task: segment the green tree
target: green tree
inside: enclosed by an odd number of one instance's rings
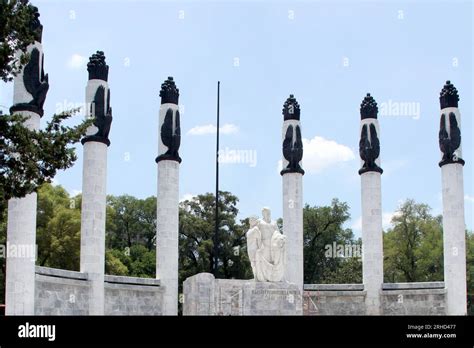
[[[152,196],[145,199],[140,199],[138,203],[140,212],[139,215],[140,227],[141,231],[140,236],[140,242],[149,250],[156,250],[156,225],[157,203],[156,196]]]
[[[105,259],[105,273],[110,275],[127,276],[129,275],[129,271],[127,267],[122,262],[120,258],[115,255],[116,250],[106,250]]]
[[[26,118],[19,115],[3,115],[0,111],[0,177],[0,218],[3,218],[3,212],[6,208],[6,202],[11,198],[16,197],[20,198],[36,190],[45,182],[51,182],[58,170],[66,169],[72,166],[76,159],[75,152],[72,146],[79,141],[93,120],[89,119],[74,127],[63,126],[63,122],[79,110],[73,110],[55,115],[47,124],[44,130],[32,131],[22,125]],[[0,0],[0,75],[3,81],[8,82],[22,69],[29,59],[27,52],[27,47],[41,36],[42,28],[38,18],[39,14],[36,7],[30,5],[28,0]]]
[[[63,170],[72,166],[77,159],[73,145],[79,141],[85,133],[87,127],[91,124],[91,120],[86,121],[75,127],[65,126],[61,123],[71,117],[72,113],[65,112],[54,116],[44,130],[32,131],[23,126],[22,122],[25,118],[17,114],[0,116],[0,156],[0,213],[6,209],[6,202],[13,197],[22,197],[37,190],[43,183],[52,181],[58,170]]]
[[[188,277],[201,272],[214,273],[214,246],[215,216],[215,195],[208,193],[180,203],[179,240],[180,264],[180,284]],[[248,220],[236,222],[238,211],[237,206],[238,198],[229,192],[220,191],[219,208],[218,251],[218,264],[217,277],[229,279],[233,278],[244,279],[253,278],[247,254],[245,233],[248,229]]]
[[[362,283],[362,263],[360,258],[356,257],[348,257],[340,260],[335,270],[331,272],[327,272],[323,283],[334,284],[343,284],[350,283],[355,284]],[[357,243],[360,243],[360,239]]]
[[[156,273],[156,248],[155,244],[156,226],[156,197],[149,197],[145,199],[139,199],[129,195],[114,196],[110,195],[107,199],[106,247],[106,273],[113,275],[122,275],[140,277],[155,277]]]
[[[106,251],[106,273],[113,275],[122,275],[149,278],[154,278],[156,274],[156,250],[148,250],[144,245],[133,245],[133,246],[124,250],[110,249]]]
[[[352,246],[356,244],[352,230],[344,227],[344,225],[350,218],[349,207],[347,203],[341,202],[337,199],[333,199],[330,206],[312,207],[305,205],[303,212],[303,222],[304,264],[304,279],[305,283],[331,283],[337,279],[337,282],[346,283],[357,282],[361,277],[361,268],[359,260],[345,261],[340,257],[334,257],[334,253],[330,256],[327,255],[328,248],[332,250],[334,245],[339,246]],[[359,273],[348,274],[347,268],[352,269]],[[340,265],[346,268],[342,271],[337,271]],[[349,275],[346,279],[343,274]]]
[[[392,220],[393,228],[388,230],[384,235],[384,273],[385,281],[392,282],[440,281],[443,280],[443,250],[441,217],[433,217],[430,213],[430,207],[425,204],[419,204],[412,200],[407,200],[397,211]]]
[[[81,220],[80,205],[76,205],[77,197],[71,198],[66,190],[60,186],[54,186],[50,184],[44,184],[38,191],[37,226],[37,235],[38,255],[37,264],[44,266],[78,271],[80,259],[80,240]]]
[[[417,281],[440,281],[444,279],[443,258],[443,241],[442,220],[442,216],[437,216],[426,219],[420,223],[420,229],[422,232],[422,236],[420,245],[416,252],[418,273]]]
[[[139,244],[144,246],[149,250],[154,249],[154,241],[156,233],[156,197],[151,197],[144,199],[138,199],[129,195],[124,195],[120,196],[107,196],[107,203],[111,210],[109,214],[112,224],[107,227],[107,248],[124,250],[126,248],[130,248],[134,245]]]
[[[4,82],[10,81],[21,69],[27,62],[29,57],[26,51],[29,44],[35,42],[35,29],[32,25],[36,19],[36,8],[29,4],[29,0],[0,0],[0,76]],[[16,57],[17,51],[21,53]]]
[[[5,285],[6,265],[6,258],[4,257],[0,257],[0,304],[4,304],[5,302]],[[4,218],[0,217],[0,245],[6,245],[6,211],[3,212],[4,216]]]
[[[156,274],[156,250],[148,250],[145,246],[141,245],[135,245],[130,248],[130,258],[131,262],[129,268],[131,276],[140,277],[150,278],[154,278]]]
[[[56,211],[55,215],[49,222],[46,229],[49,233],[50,247],[41,253],[45,254],[42,265],[54,268],[79,271],[80,265],[80,243],[81,213],[76,209],[72,209],[61,207]]]
[[[467,240],[466,238],[467,246],[467,282],[468,304],[468,315],[474,315],[474,231],[469,231],[471,232],[467,232]]]

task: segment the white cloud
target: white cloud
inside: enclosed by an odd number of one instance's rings
[[[313,174],[318,173],[326,169],[354,159],[355,157],[353,150],[346,146],[338,143],[332,140],[329,140],[319,136],[316,136],[312,139],[303,138],[303,146],[304,150],[303,161],[303,168],[307,174]],[[282,162],[281,159],[278,163],[278,173],[282,168]]]
[[[239,127],[233,124],[225,124],[224,126],[220,128],[220,132],[224,134],[233,134],[238,132],[239,131]]]
[[[400,212],[383,212],[382,215],[382,224],[383,228],[385,231],[389,228],[392,228],[393,226],[391,222],[392,218],[400,214],[398,213]]]
[[[73,54],[69,59],[67,63],[67,66],[72,69],[79,69],[83,67],[87,61],[87,58],[80,55],[76,53],[77,54]]]
[[[391,222],[392,218],[398,214],[397,212],[383,212],[382,215],[382,227],[385,232],[388,229],[393,227],[392,223]],[[351,226],[351,228],[355,231],[362,231],[362,217],[360,217],[355,220]]]
[[[187,134],[192,135],[203,135],[216,134],[217,130],[217,126],[210,124],[206,125],[200,126],[196,126],[190,129],[187,133]],[[220,134],[226,134],[224,135],[237,133],[239,131],[239,127],[233,124],[224,124],[224,125],[220,127]]]
[[[464,197],[465,201],[472,203],[474,203],[474,196],[469,195],[465,195]]]
[[[362,230],[362,217],[359,217],[359,218],[355,220],[351,227],[353,230],[360,231]]]
[[[355,159],[354,152],[348,147],[331,140],[326,139],[322,137],[316,136],[312,139],[307,139],[303,138],[303,146],[304,150],[303,163],[303,168],[308,174],[320,172],[327,168]]]
[[[193,199],[193,198],[197,196],[196,195],[189,193],[184,194],[180,199],[179,202],[183,202],[187,200],[189,201]]]

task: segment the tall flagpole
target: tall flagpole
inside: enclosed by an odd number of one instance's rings
[[[218,229],[219,225],[218,214],[219,190],[219,132],[220,124],[219,120],[220,98],[220,81],[218,81],[217,92],[217,124],[216,155],[216,192],[215,197],[216,201],[215,208],[215,222],[214,245],[214,276],[217,277],[218,259]]]

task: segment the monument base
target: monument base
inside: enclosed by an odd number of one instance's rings
[[[184,292],[183,315],[239,315],[243,316],[266,315],[272,316],[281,315],[303,315],[302,302],[302,295],[296,284],[281,282],[258,282],[254,280],[215,279],[213,275],[209,273],[200,273],[185,280],[183,286]]]

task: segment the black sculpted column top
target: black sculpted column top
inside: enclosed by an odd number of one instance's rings
[[[297,121],[295,122],[287,122],[289,123],[286,129],[284,139],[283,138],[282,150],[284,158],[288,163],[285,168],[282,169],[280,173],[282,175],[289,173],[299,173],[303,175],[305,173],[300,164],[303,157],[303,146],[300,124],[300,106],[292,93],[284,103],[282,113],[284,117],[284,128],[286,121]]]
[[[45,114],[43,108],[47,93],[49,89],[48,74],[45,75],[43,66],[44,56],[40,50],[41,46],[43,27],[41,24],[39,19],[40,15],[36,6],[28,5],[34,15],[34,19],[29,24],[34,33],[35,42],[30,52],[30,58],[28,62],[25,66],[22,72],[23,76],[22,76],[24,88],[29,95],[31,95],[31,100],[28,102],[20,102],[14,105],[10,109],[10,113],[13,114],[20,111],[30,111],[36,113],[41,117]]]
[[[157,163],[163,160],[170,160],[179,162],[180,164],[182,160],[179,155],[179,151],[181,139],[180,118],[180,114],[178,109],[179,95],[179,91],[171,75],[162,85],[160,90],[161,104],[174,104],[174,107],[168,107],[162,124],[160,132],[161,142],[167,147],[167,151],[159,155],[156,159]]]
[[[98,51],[91,56],[87,65],[89,83],[88,88],[92,88],[90,84],[92,80],[100,80],[104,82],[99,84],[95,92],[93,100],[91,103],[90,116],[94,118],[94,126],[97,127],[97,132],[93,134],[85,136],[81,141],[82,145],[90,141],[101,142],[109,146],[110,144],[109,136],[112,120],[112,109],[110,106],[110,90],[107,85],[109,66],[106,64],[104,52]]]
[[[443,155],[442,159],[439,163],[440,167],[447,164],[454,163],[459,163],[464,165],[465,161],[455,153],[461,146],[461,132],[458,120],[455,112],[451,111],[449,114],[447,110],[443,111],[444,109],[451,108],[458,108],[459,95],[457,90],[452,83],[448,80],[444,86],[440,93],[440,104],[441,112],[439,138],[439,146]]]
[[[359,153],[363,163],[362,167],[359,171],[360,175],[364,173],[372,171],[382,173],[384,171],[377,165],[376,161],[380,155],[380,143],[377,132],[377,126],[376,126],[378,110],[377,104],[373,97],[368,92],[361,104],[360,113],[362,123],[361,134],[359,145]]]

